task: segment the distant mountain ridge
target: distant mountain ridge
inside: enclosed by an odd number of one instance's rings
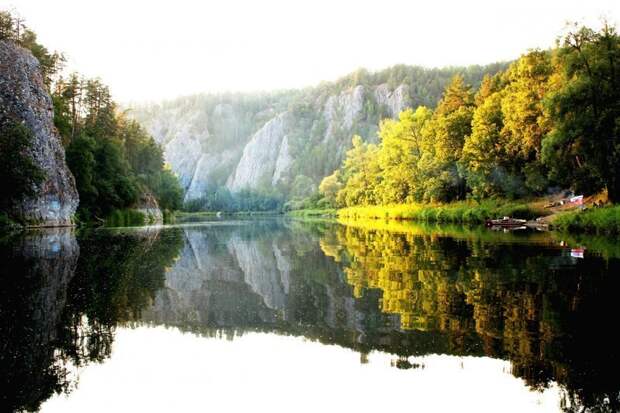
[[[221,188],[234,192],[246,189],[261,193],[279,193],[289,199],[306,196],[315,191],[319,181],[339,166],[346,152],[351,146],[351,137],[356,134],[369,141],[375,140],[379,122],[385,118],[395,118],[404,109],[421,105],[435,107],[445,86],[455,74],[461,74],[466,82],[477,88],[485,74],[494,74],[507,67],[507,62],[490,65],[433,69],[401,65],[372,73],[362,69],[333,82],[324,82],[315,87],[269,93],[236,93],[213,95],[206,94],[190,96],[155,104],[134,107],[131,111],[132,116],[144,125],[157,141],[164,147],[166,160],[178,175],[186,191],[185,202],[195,200]]]

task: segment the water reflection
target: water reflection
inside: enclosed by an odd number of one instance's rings
[[[620,410],[617,342],[608,318],[616,311],[615,296],[620,286],[620,267],[615,240],[564,239],[564,243],[588,246],[583,259],[571,257],[570,248],[562,248],[557,234],[523,233],[506,234],[459,228],[380,223],[343,225],[267,219],[250,221],[232,221],[159,229],[91,232],[76,237],[71,231],[38,233],[0,241],[0,252],[6,265],[1,271],[0,321],[1,337],[0,370],[3,374],[2,403],[15,409],[35,410],[55,392],[70,392],[75,382],[68,373],[69,367],[104,361],[110,356],[118,326],[152,325],[174,327],[198,336],[236,338],[257,332],[301,337],[354,350],[363,364],[378,350],[392,355],[385,368],[407,370],[428,377],[423,356],[437,354],[508,360],[509,371],[535,391],[559,385],[563,411],[615,411]],[[279,354],[271,354],[271,362],[276,365]]]
[[[0,402],[5,411],[36,411],[45,400],[55,393],[68,393],[75,387],[76,379],[71,373],[72,369],[95,361],[100,362],[109,357],[117,325],[139,317],[141,309],[151,304],[157,291],[164,286],[166,266],[172,264],[182,243],[179,231],[168,231],[164,234],[151,230],[115,234],[100,232],[82,234],[79,247],[72,229],[54,229],[34,232],[0,239],[0,257],[2,264],[0,271],[0,375],[1,379]]]

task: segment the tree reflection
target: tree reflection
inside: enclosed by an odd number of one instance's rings
[[[537,390],[558,382],[563,393],[562,407],[567,411],[620,411],[617,342],[610,319],[617,309],[615,297],[620,286],[620,262],[612,250],[603,256],[587,254],[584,259],[575,259],[549,234],[519,235],[445,227],[435,228],[397,224],[394,229],[382,222],[358,225],[314,224],[262,219],[248,224],[193,226],[156,231],[96,231],[75,236],[71,231],[45,231],[0,241],[0,257],[5,265],[0,270],[0,378],[2,404],[13,410],[34,410],[54,392],[69,392],[75,384],[71,368],[105,360],[110,354],[117,326],[144,323],[173,326],[205,336],[232,339],[250,330],[297,336],[350,348],[360,353],[360,362],[367,363],[370,352],[378,350],[393,354],[392,365],[400,369],[425,368],[410,357],[431,354],[486,356],[510,360],[512,373]]]
[[[171,265],[183,242],[179,230],[159,231],[139,231],[114,234],[108,231],[95,231],[81,236],[78,243],[72,229],[40,231],[0,240],[0,257],[3,263],[0,273],[0,361],[1,381],[0,402],[6,411],[37,411],[42,402],[56,392],[69,392],[76,383],[71,374],[72,368],[106,359],[110,354],[116,325],[140,318],[141,309],[153,302],[156,291],[163,286],[165,268]]]
[[[585,407],[603,411],[620,410],[617,341],[607,318],[617,311],[616,297],[620,282],[620,265],[618,259],[604,259],[593,255],[583,260],[571,259],[567,253],[555,247],[518,243],[487,243],[475,238],[462,239],[410,232],[395,232],[343,225],[337,231],[337,243],[343,247],[334,254],[334,240],[322,242],[324,252],[345,263],[344,271],[356,297],[362,297],[370,291],[380,291],[379,307],[382,312],[399,316],[401,330],[436,331],[447,336],[449,352],[453,354],[481,354],[510,359],[514,376],[523,378],[533,388],[545,388],[554,380],[565,388],[563,407],[567,410],[578,410]]]

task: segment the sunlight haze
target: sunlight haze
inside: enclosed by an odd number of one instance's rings
[[[514,59],[529,48],[550,48],[567,21],[580,20],[593,25],[603,16],[613,21],[618,20],[619,2],[613,0],[545,2],[528,0],[515,3],[484,1],[457,2],[437,1],[427,3],[392,0],[372,4],[367,1],[229,1],[132,1],[82,2],[67,0],[46,1],[38,0],[0,0],[0,7],[12,9],[19,13],[38,34],[42,42],[52,48],[64,51],[69,59],[68,68],[92,77],[97,76],[110,85],[114,95],[122,101],[151,100],[201,92],[265,90],[311,86],[323,80],[332,80],[358,68],[379,69],[399,63],[429,66],[481,64]]]

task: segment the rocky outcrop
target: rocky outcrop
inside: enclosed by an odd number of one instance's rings
[[[15,122],[23,124],[32,131],[33,139],[31,154],[35,164],[41,168],[45,175],[45,179],[36,189],[36,195],[25,199],[14,207],[14,214],[17,219],[32,226],[70,226],[79,201],[74,179],[66,164],[64,150],[53,122],[53,107],[52,100],[44,85],[38,60],[28,51],[10,42],[0,41],[0,126]]]
[[[284,136],[281,143],[277,158],[275,163],[275,167],[272,178],[271,183],[272,186],[276,186],[283,178],[286,173],[293,162],[293,158],[290,153],[290,150],[288,142],[288,137]]]
[[[401,111],[411,106],[411,99],[409,95],[409,88],[406,84],[402,84],[392,91],[390,91],[388,84],[381,84],[375,89],[374,94],[375,99],[379,105],[384,105],[389,110],[389,116],[396,118]]]
[[[155,197],[150,193],[143,193],[140,197],[137,204],[132,208],[141,213],[145,216],[145,223],[150,224],[163,224],[163,215],[161,210]]]
[[[335,131],[339,129],[344,130],[350,130],[363,109],[365,90],[364,86],[359,85],[351,90],[345,91],[336,96],[330,96],[324,106],[323,111],[323,115],[327,125],[326,132],[324,138],[324,142],[328,142],[334,137]]]
[[[411,103],[408,86],[403,84],[391,91],[387,84],[367,85],[339,88],[328,93],[312,92],[292,104],[285,97],[283,105],[274,104],[282,95],[259,99],[251,103],[246,98],[228,103],[215,103],[204,97],[202,106],[199,97],[185,99],[176,104],[136,116],[165,148],[166,159],[180,177],[186,190],[185,201],[199,198],[223,185],[234,193],[244,189],[263,190],[273,187],[286,192],[295,180],[294,171],[304,169],[298,165],[316,146],[330,157],[329,166],[336,167],[350,146],[352,133],[362,134],[365,139],[375,140],[379,113],[377,108],[384,107],[383,114],[394,117]]]
[[[185,201],[199,198],[203,196],[208,189],[214,189],[214,177],[222,168],[226,169],[236,161],[236,151],[228,150],[220,153],[207,153],[200,156],[196,165],[192,176],[186,188],[185,197]]]
[[[285,113],[276,117],[268,122],[257,132],[253,136],[245,147],[241,158],[234,172],[228,180],[227,187],[232,191],[238,191],[247,188],[256,188],[262,185],[271,183],[274,178],[274,173],[281,149],[282,143],[285,137],[286,131],[287,114]]]

